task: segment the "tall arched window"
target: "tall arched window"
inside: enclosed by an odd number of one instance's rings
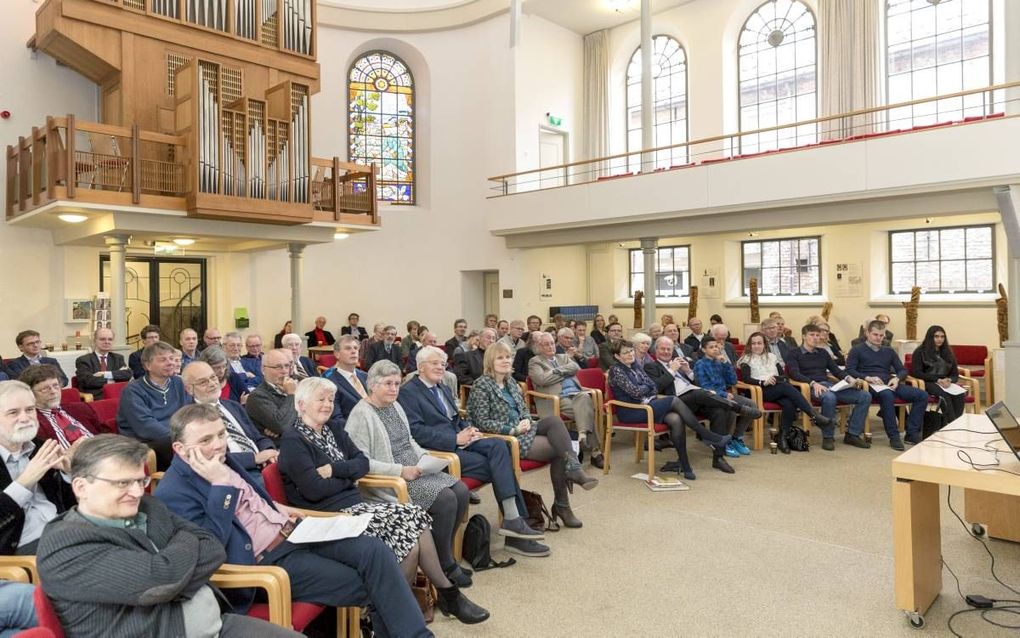
[[[677,40],[665,35],[654,36],[652,43],[653,147],[683,143],[688,141],[687,106],[687,75],[685,50]],[[627,72],[626,85],[627,147],[628,152],[642,149],[641,94],[641,51],[640,46],[631,57]],[[655,168],[667,168],[673,165],[688,163],[687,146],[656,152]],[[639,171],[641,162],[639,154],[628,158],[628,166],[631,171]]]
[[[745,22],[738,41],[739,129],[745,131],[784,125],[817,117],[816,28],[815,16],[801,0],[769,0],[758,7]],[[753,153],[808,144],[816,142],[817,128],[814,124],[764,133],[740,136],[740,153]]]
[[[412,205],[415,201],[414,89],[412,76],[406,64],[393,54],[382,51],[371,51],[355,61],[351,67],[348,78],[349,158],[352,162],[375,165],[377,169],[377,197],[381,200]]]
[[[887,79],[888,103],[899,103],[988,86],[992,79],[990,47],[991,31],[991,0],[888,0],[886,5]],[[893,109],[889,113],[889,129],[897,129],[959,119],[966,116],[992,113],[991,93],[980,93]]]

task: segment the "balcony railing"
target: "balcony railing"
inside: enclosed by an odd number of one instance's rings
[[[973,123],[1006,116],[1008,106],[1020,113],[1020,81],[855,111],[782,125],[710,137],[674,144],[490,177],[490,197],[495,197],[681,169],[823,146],[835,143],[854,142],[877,137]]]
[[[316,158],[312,158],[313,177],[311,187],[311,198],[316,211],[324,211],[333,215],[331,221],[346,223],[358,215],[368,216],[372,224],[378,224],[378,215],[375,197],[376,189],[375,167],[343,162],[335,158],[331,161]]]

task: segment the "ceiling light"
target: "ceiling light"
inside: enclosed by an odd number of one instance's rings
[[[172,241],[179,246],[189,246],[195,243],[195,240],[190,238],[176,238]]]
[[[341,240],[345,239],[349,237],[349,234],[344,232],[336,232],[334,235],[334,239],[337,240]]]
[[[85,221],[89,218],[85,215],[75,214],[66,213],[58,215],[58,218],[63,221],[69,223],[80,223]]]

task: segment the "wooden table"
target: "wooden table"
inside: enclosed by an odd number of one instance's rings
[[[905,612],[912,627],[921,627],[925,622],[923,616],[942,589],[940,507],[940,485],[965,488],[969,497],[980,497],[984,499],[1015,499],[1020,496],[1020,476],[997,471],[978,471],[957,457],[958,446],[988,447],[998,451],[967,450],[974,463],[991,463],[998,459],[1000,469],[1020,474],[1020,462],[1011,452],[985,415],[965,414],[929,439],[898,456],[892,463],[893,485],[893,522],[896,606]],[[964,432],[960,429],[973,430],[977,432]]]
[[[322,355],[327,354],[331,355],[334,351],[333,346],[315,346],[308,349],[310,358],[315,362],[318,362],[318,358]]]

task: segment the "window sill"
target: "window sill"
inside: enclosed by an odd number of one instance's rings
[[[927,307],[995,307],[995,301],[998,297],[997,293],[974,294],[945,294],[921,295],[920,306]],[[902,307],[903,303],[909,302],[910,294],[894,295],[881,295],[870,298],[868,302],[870,306],[879,307]]]
[[[687,307],[689,304],[689,297],[675,297],[671,298],[656,298],[656,307],[674,308]],[[622,298],[614,301],[612,307],[615,308],[634,308],[634,298]]]
[[[811,295],[809,296],[793,296],[781,297],[759,296],[759,305],[772,307],[776,306],[785,307],[795,307],[818,306],[829,301],[829,297],[822,295]],[[741,297],[727,298],[724,302],[724,306],[729,307],[748,307],[750,304],[750,298],[746,296]]]

